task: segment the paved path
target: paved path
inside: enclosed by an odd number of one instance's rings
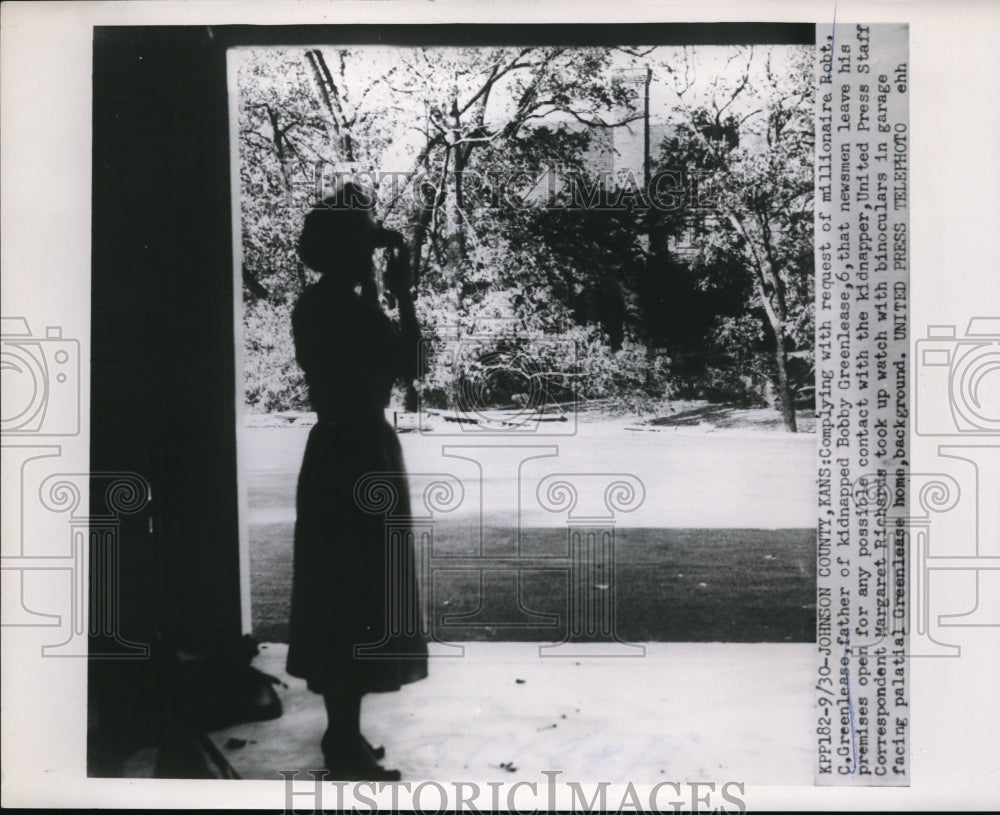
[[[544,785],[543,770],[562,771],[561,781],[655,784],[661,781],[743,781],[748,784],[811,785],[813,756],[812,707],[813,646],[802,644],[647,644],[642,658],[539,659],[537,646],[524,643],[471,643],[460,658],[431,659],[429,678],[394,693],[365,696],[361,724],[371,740],[387,748],[386,766],[400,768],[404,780],[534,781]],[[283,672],[285,645],[266,645],[255,664],[263,671],[280,676],[289,686],[280,690],[285,712],[278,720],[234,726],[212,735],[228,759],[245,779],[278,779],[277,770],[305,770],[322,766],[318,743],[326,724],[322,699]],[[134,775],[149,774],[152,750],[134,757],[128,770]],[[246,743],[239,750],[224,747],[231,737]]]

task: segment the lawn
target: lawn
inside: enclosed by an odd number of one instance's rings
[[[566,552],[567,534],[563,519],[531,508],[538,479],[547,472],[631,472],[644,483],[646,498],[640,510],[619,516],[616,532],[616,632],[625,640],[640,642],[809,642],[815,634],[815,436],[781,432],[775,412],[697,406],[640,426],[619,420],[584,423],[573,437],[516,439],[517,444],[558,444],[558,456],[523,469],[494,463],[480,475],[471,463],[442,457],[444,444],[487,444],[489,440],[400,434],[410,473],[452,472],[464,482],[467,500],[461,509],[437,520],[434,553],[471,555],[479,550],[477,480],[481,476],[492,501],[482,510],[485,552],[512,554],[519,519],[522,525],[522,555],[551,556]],[[309,427],[249,427],[244,448],[247,493],[253,629],[256,636],[265,641],[286,642],[291,582],[295,484]],[[518,617],[513,573],[484,572],[481,590],[478,571],[435,572],[432,609],[435,635],[445,641],[559,641],[565,636],[566,623],[533,629],[508,625]],[[567,571],[535,568],[521,571],[521,605],[533,612],[565,618],[569,592]],[[481,602],[488,612],[480,625],[455,626],[447,617],[474,611]]]
[[[807,642],[815,638],[815,531],[810,529],[772,530],[746,529],[664,529],[639,528],[616,531],[617,633],[627,641]],[[550,641],[564,638],[568,591],[568,572],[561,569],[527,569],[522,572],[522,606],[538,614],[557,615],[561,622],[553,626],[521,628],[503,624],[518,620],[514,583],[509,574],[486,573],[480,590],[479,574],[467,571],[435,573],[432,621],[437,638],[447,641]],[[254,635],[265,641],[286,642],[292,559],[291,528],[287,523],[270,523],[251,528],[251,558]],[[566,551],[566,531],[558,528],[524,529],[522,541],[523,554],[554,555]],[[444,554],[469,554],[477,544],[476,532],[467,526],[440,524],[436,532],[435,551]],[[492,552],[514,545],[516,531],[510,528],[487,527],[484,534]],[[481,600],[489,607],[488,621],[478,625],[449,625],[448,616],[474,612]]]

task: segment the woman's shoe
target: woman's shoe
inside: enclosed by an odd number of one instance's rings
[[[375,747],[362,735],[360,735],[361,743],[363,749],[370,754],[372,758],[377,761],[385,757],[385,750],[384,746]],[[323,736],[321,743],[321,747],[325,754],[327,750],[332,748],[333,742],[328,733]]]
[[[387,769],[381,766],[366,746],[367,742],[362,737],[362,741],[353,749],[345,749],[325,738],[322,743],[325,765],[333,780],[358,781],[398,781],[401,777],[400,771]]]
[[[371,742],[363,736],[361,736],[361,747],[372,755],[370,756],[377,761],[385,757],[385,748],[380,745],[377,747],[373,746]],[[325,754],[328,748],[332,746],[334,742],[328,730],[320,741],[320,746]]]
[[[379,760],[385,756],[385,748],[382,746],[374,747],[362,734],[361,738],[363,747],[371,754],[374,759]]]
[[[331,780],[350,781],[381,781],[392,782],[400,780],[402,774],[397,770],[384,768],[367,754],[341,755],[335,755],[327,754],[325,758],[326,769],[330,774]]]

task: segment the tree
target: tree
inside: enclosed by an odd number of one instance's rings
[[[263,408],[304,406],[304,387],[292,356],[288,311],[311,274],[296,257],[295,242],[304,212],[344,173],[369,179],[377,188],[383,222],[411,236],[411,256],[419,295],[416,307],[431,337],[442,322],[480,333],[490,324],[497,350],[510,349],[517,338],[538,335],[573,340],[582,355],[567,365],[592,395],[657,397],[670,392],[672,372],[684,365],[705,391],[718,378],[743,376],[760,359],[759,348],[768,343],[767,366],[789,426],[794,428],[793,363],[801,350],[811,347],[811,89],[805,64],[772,68],[770,56],[745,49],[714,49],[717,64],[702,81],[692,50],[517,47],[465,49],[333,48],[247,50],[238,53],[244,281],[248,400]],[[616,189],[599,190],[591,176],[595,154],[618,129],[643,117],[636,75],[648,78],[647,63],[674,85],[673,127],[654,169],[679,169],[716,193],[713,211],[656,210]],[[554,206],[529,206],[539,179],[556,166],[572,180]],[[433,358],[424,391],[449,387],[441,361]],[[572,206],[574,198],[591,201],[609,193],[636,206]],[[693,234],[694,253],[676,251],[680,234]]]
[[[763,328],[769,333],[777,398],[787,430],[797,430],[792,360],[808,354],[813,343],[813,90],[811,54],[804,49],[789,55],[744,48],[731,55],[725,67],[709,83],[697,83],[694,52],[687,48],[678,62],[663,62],[661,68],[671,80],[677,96],[678,131],[664,151],[663,161],[700,174],[700,182],[711,191],[712,205],[709,213],[691,213],[688,224],[698,228],[697,218],[707,218],[711,223],[696,236],[697,262],[707,286],[718,272],[737,263],[747,276],[753,293],[746,310],[748,315],[759,309],[765,317]],[[737,321],[730,320],[720,329],[746,342],[746,326],[734,332]]]
[[[382,214],[388,226],[409,228],[415,277],[420,281],[420,307],[426,318],[447,314],[452,323],[491,313],[545,330],[563,322],[558,299],[544,315],[538,307],[541,278],[593,276],[603,271],[592,263],[587,271],[556,261],[539,239],[521,242],[513,253],[510,237],[527,215],[506,199],[522,192],[507,182],[519,176],[530,179],[554,163],[577,165],[590,139],[589,126],[614,127],[635,119],[635,89],[611,66],[612,56],[606,49],[536,48],[474,49],[322,49],[245,52],[240,68],[241,119],[240,124],[246,294],[250,302],[266,291],[273,308],[284,310],[310,278],[293,251],[300,218],[323,182],[314,168],[364,173],[381,185]],[[276,324],[252,308],[247,310],[247,354],[281,347],[272,336]],[[568,287],[566,307],[585,317],[583,301],[594,286]],[[277,359],[267,370],[287,370]],[[265,393],[264,382],[247,392]],[[531,287],[535,298],[522,296]]]

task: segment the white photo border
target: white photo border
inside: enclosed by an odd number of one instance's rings
[[[994,149],[1000,113],[989,92],[1000,7],[986,2],[710,2],[523,2],[470,4],[438,1],[252,3],[155,1],[127,3],[67,2],[16,2],[2,5],[0,121],[2,125],[2,298],[4,315],[23,315],[32,326],[61,324],[65,337],[81,338],[84,362],[89,331],[92,27],[100,25],[167,25],[498,22],[908,22],[911,71],[911,343],[925,336],[930,325],[964,326],[1000,301],[997,271],[1000,255],[1000,158]],[[3,806],[52,807],[281,808],[285,799],[282,781],[213,782],[85,778],[86,660],[41,660],[35,643],[3,631]],[[888,789],[748,786],[744,797],[749,808],[971,809],[991,807],[1000,760],[995,734],[1000,728],[1000,709],[994,702],[999,630],[986,626],[961,630],[961,658],[917,661],[911,666],[912,744],[910,788]],[[80,433],[57,439],[66,472],[89,472],[89,371],[80,364]],[[912,472],[934,472],[942,439],[911,432]],[[5,545],[19,534],[8,511],[2,526]],[[996,613],[997,597],[978,598]],[[9,473],[4,473],[4,504],[9,501]],[[958,596],[950,606],[959,611],[969,603]]]

